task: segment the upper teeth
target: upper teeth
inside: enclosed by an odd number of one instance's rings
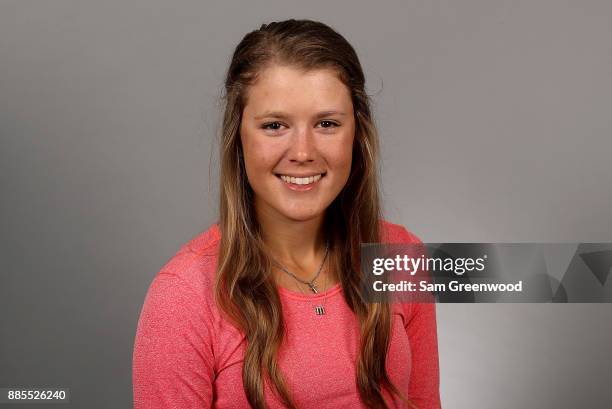
[[[283,181],[290,183],[302,185],[309,184],[317,181],[322,177],[322,173],[317,175],[303,178],[286,176],[287,175],[282,175],[280,176]]]

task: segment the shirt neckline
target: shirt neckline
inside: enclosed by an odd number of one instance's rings
[[[318,299],[331,297],[338,293],[343,289],[340,281],[338,283],[329,288],[324,292],[312,295],[305,295],[302,293],[297,291],[291,290],[277,284],[277,289],[281,295],[292,299],[304,301],[318,300]],[[218,223],[214,223],[212,228],[213,232],[213,237],[216,239],[220,239],[220,231]]]

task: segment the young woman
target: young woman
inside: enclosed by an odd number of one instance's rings
[[[327,25],[309,20],[290,20],[268,24],[246,35],[235,50],[225,81],[225,109],[221,145],[220,221],[190,241],[163,267],[149,288],[139,321],[133,355],[134,408],[387,408],[416,407],[424,409],[440,408],[435,304],[367,303],[360,289],[360,244],[367,242],[412,243],[420,241],[406,229],[381,219],[377,177],[378,142],[360,63],[352,45]]]

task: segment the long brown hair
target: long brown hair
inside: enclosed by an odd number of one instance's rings
[[[362,402],[372,408],[388,408],[382,393],[383,386],[406,402],[406,397],[392,383],[386,371],[385,365],[391,330],[391,311],[388,303],[367,303],[361,294],[360,243],[365,242],[379,242],[381,213],[378,183],[378,138],[371,113],[369,98],[365,91],[365,77],[356,53],[353,48],[341,35],[325,24],[309,20],[291,20],[261,25],[260,29],[248,33],[236,47],[226,77],[223,99],[225,106],[220,145],[220,226],[221,237],[215,295],[219,307],[245,334],[247,343],[242,375],[245,392],[250,405],[257,409],[266,408],[264,397],[264,381],[268,379],[285,405],[290,408],[296,407],[277,363],[277,352],[283,340],[284,327],[280,299],[271,274],[271,261],[266,253],[253,203],[254,194],[247,180],[239,132],[248,86],[256,82],[258,73],[272,64],[287,65],[305,70],[332,69],[351,92],[356,126],[350,175],[346,185],[326,211],[323,228],[330,241],[330,267],[339,274],[345,300],[360,322],[360,350],[356,373],[356,381]]]

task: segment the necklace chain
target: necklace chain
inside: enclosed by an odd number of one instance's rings
[[[301,283],[309,286],[309,287],[314,294],[318,294],[318,291],[314,282],[320,274],[327,258],[329,251],[329,243],[326,243],[325,250],[325,254],[321,263],[315,275],[312,280],[308,281],[302,280],[295,275],[274,259],[273,261],[280,269],[289,275],[298,282],[297,286],[299,291],[304,295],[306,295],[298,284]],[[318,315],[325,315],[325,307],[327,296],[325,296],[322,305],[316,305],[314,308],[315,313]],[[324,286],[322,291],[324,291],[327,284],[327,276],[326,274]]]
[[[317,315],[325,315],[326,311],[325,310],[325,306],[327,299],[327,294],[323,299],[323,303],[319,305],[314,306],[314,310]],[[327,284],[327,274],[325,277],[325,283],[322,291],[326,292],[325,291]],[[305,296],[307,296],[306,295],[299,285],[297,285],[299,291]],[[296,277],[292,277],[297,280]],[[311,304],[312,306],[312,301]]]
[[[283,271],[295,279],[303,284],[308,285],[313,293],[317,294],[318,291],[314,282],[318,277],[321,272],[327,258],[329,251],[329,243],[326,243],[325,250],[325,254],[321,263],[314,277],[309,281],[305,281],[301,279],[291,272],[285,267],[277,261],[273,260],[276,265]]]

